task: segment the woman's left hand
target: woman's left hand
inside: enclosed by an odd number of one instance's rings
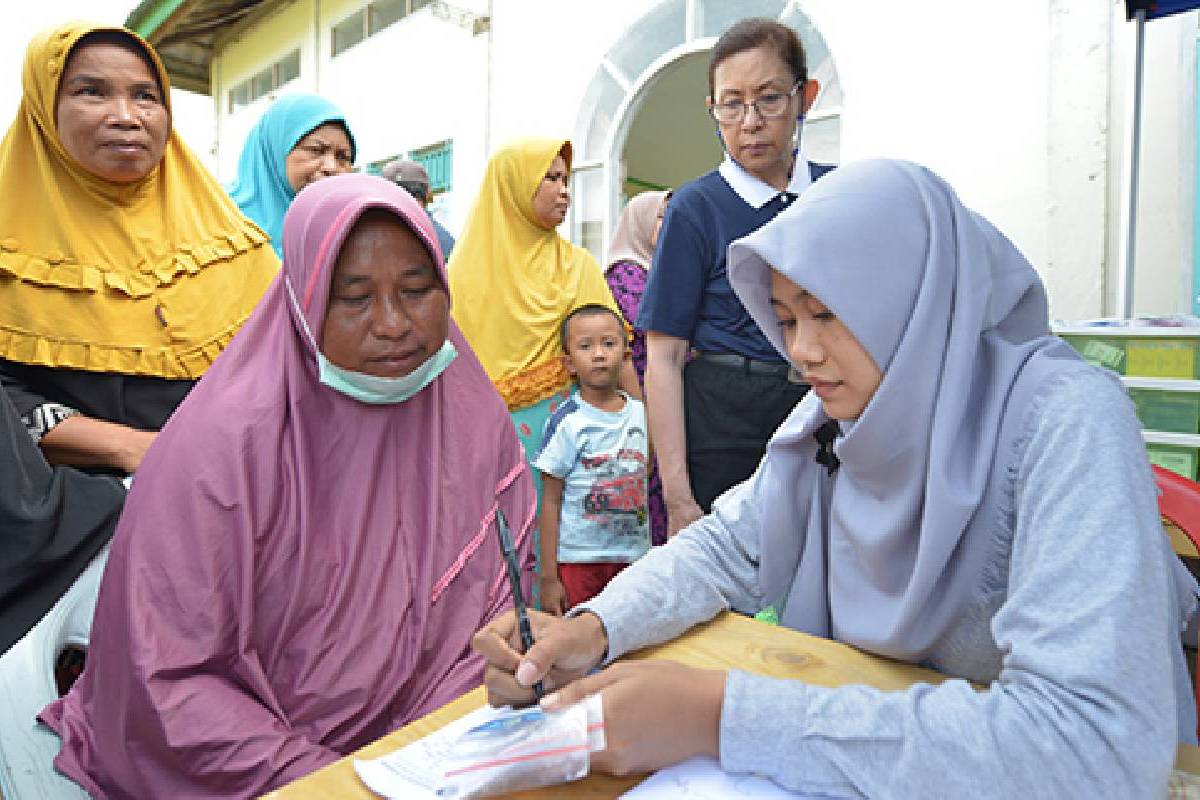
[[[726,675],[723,671],[695,669],[668,660],[617,663],[599,673],[579,680],[546,697],[542,702],[543,708],[552,709],[578,702],[590,694],[601,693],[604,715],[606,750],[591,754],[594,768],[616,775],[650,772],[701,754],[718,758],[720,720]]]

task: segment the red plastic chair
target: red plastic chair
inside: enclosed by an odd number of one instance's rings
[[[1174,549],[1181,555],[1195,557],[1200,555],[1200,483],[1153,464],[1152,469],[1159,494],[1159,508],[1161,516],[1181,531],[1196,550],[1194,554],[1176,540]]]
[[[1200,483],[1155,465],[1151,465],[1158,490],[1158,499],[1160,514],[1167,522],[1183,534],[1195,552],[1189,551],[1185,543],[1172,536],[1173,546],[1177,555],[1193,557],[1200,556]],[[1196,690],[1197,710],[1200,717],[1200,651],[1198,651],[1196,669],[1197,686]]]

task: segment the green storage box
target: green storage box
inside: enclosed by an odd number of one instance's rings
[[[1152,389],[1129,388],[1128,392],[1135,406],[1138,417],[1144,428],[1148,430],[1195,434],[1200,433],[1200,392],[1176,392]]]
[[[1200,339],[1188,336],[1157,337],[1127,337],[1125,341],[1125,368],[1123,374],[1130,376],[1166,378],[1194,379],[1200,377],[1197,360],[1200,355]]]
[[[1197,480],[1197,452],[1195,448],[1152,443],[1148,443],[1146,447],[1148,456],[1151,463],[1193,480]]]
[[[1093,365],[1109,369],[1119,374],[1125,374],[1125,339],[1121,337],[1096,335],[1064,335],[1063,338],[1080,353],[1084,360]]]

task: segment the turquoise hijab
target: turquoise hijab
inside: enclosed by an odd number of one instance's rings
[[[320,125],[330,122],[340,122],[345,128],[354,155],[356,144],[342,111],[328,100],[312,94],[294,94],[280,97],[262,116],[249,133],[239,160],[237,178],[229,188],[229,193],[242,212],[262,228],[270,237],[272,246],[281,259],[283,218],[295,194],[287,179],[285,165],[287,156],[302,138]]]

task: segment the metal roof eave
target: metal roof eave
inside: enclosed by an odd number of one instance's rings
[[[128,16],[125,21],[125,27],[129,28],[148,40],[154,37],[160,26],[190,0],[142,0]]]
[[[263,15],[291,0],[143,0],[128,16],[125,24],[152,44],[162,58],[173,86],[207,95],[211,93],[210,75],[212,58],[220,48],[220,43]]]

